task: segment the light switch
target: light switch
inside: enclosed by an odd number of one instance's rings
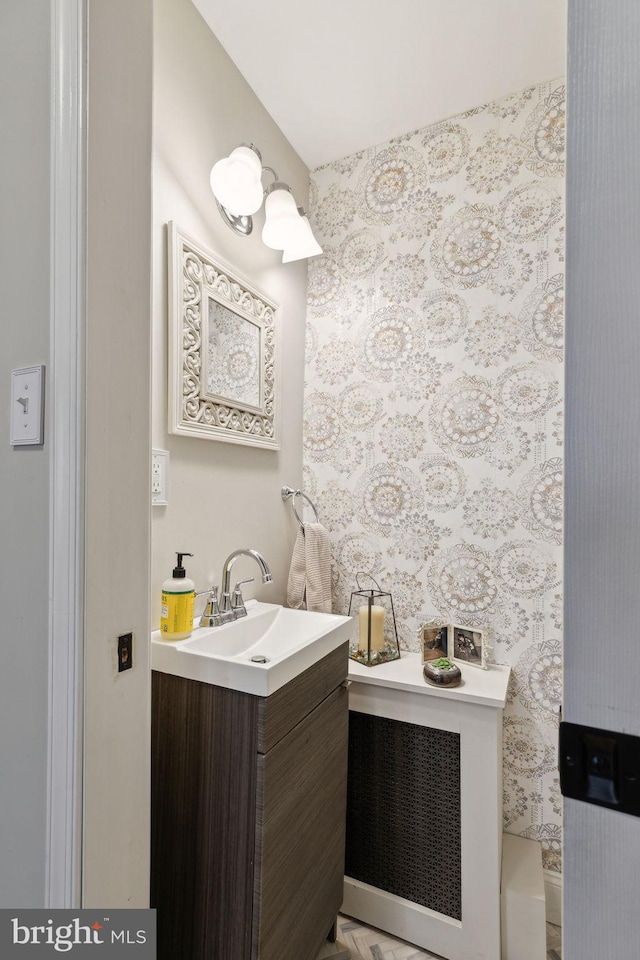
[[[11,409],[11,429],[10,433],[12,445],[35,445],[44,443],[44,377],[45,369],[44,364],[12,370]]]

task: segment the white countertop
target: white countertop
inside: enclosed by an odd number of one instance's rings
[[[462,672],[462,681],[459,686],[451,688],[436,687],[426,682],[423,676],[423,667],[419,653],[401,651],[401,659],[369,667],[350,659],[348,678],[355,683],[362,683],[398,689],[433,697],[457,700],[501,709],[505,706],[510,675],[510,667],[502,665],[490,665],[485,670],[456,661]]]
[[[261,697],[267,697],[312,666],[347,640],[352,630],[352,623],[349,617],[303,610],[292,610],[277,604],[267,604],[254,599],[246,601],[246,616],[215,627],[201,627],[194,621],[192,636],[178,641],[164,640],[159,630],[151,634],[151,664],[152,670]],[[254,655],[262,658],[257,662],[253,660]]]

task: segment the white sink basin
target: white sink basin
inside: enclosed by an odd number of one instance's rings
[[[351,636],[352,622],[350,617],[290,609],[277,605],[250,600],[246,603],[247,617],[218,627],[197,627],[190,638],[176,642],[163,640],[159,631],[152,633],[151,666],[155,670],[260,696],[268,696],[339,646]],[[265,662],[255,661],[252,657],[265,658]]]

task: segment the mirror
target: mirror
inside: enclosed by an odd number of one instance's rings
[[[174,223],[169,223],[169,431],[173,433],[278,449],[276,341],[277,305],[216,256],[178,230]]]
[[[259,409],[261,402],[260,368],[262,351],[261,338],[261,328],[250,320],[233,311],[209,294],[207,316],[207,335],[203,338],[207,345],[205,381],[207,395],[229,404]]]

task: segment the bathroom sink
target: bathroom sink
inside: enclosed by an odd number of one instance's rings
[[[352,621],[350,617],[285,608],[280,605],[251,600],[246,602],[247,616],[219,627],[195,627],[190,638],[176,642],[162,640],[159,630],[152,634],[151,666],[153,670],[261,696],[268,696],[349,639],[352,631]]]

